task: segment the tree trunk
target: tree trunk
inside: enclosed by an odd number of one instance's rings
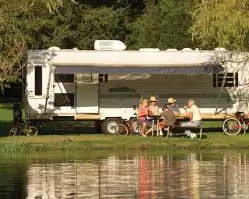
[[[4,82],[2,80],[0,83],[0,91],[2,96],[4,96],[5,86],[4,87]]]

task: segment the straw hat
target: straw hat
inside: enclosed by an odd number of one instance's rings
[[[173,98],[169,98],[168,101],[169,104],[175,103],[177,101]]]
[[[155,96],[151,96],[149,101],[152,102],[157,102],[158,101]]]

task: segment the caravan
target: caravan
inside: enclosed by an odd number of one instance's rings
[[[46,50],[28,51],[28,64],[26,70],[26,118],[31,121],[57,120],[61,118],[71,120],[88,120],[101,122],[104,133],[114,133],[113,127],[122,119],[134,118],[135,109],[141,97],[147,97],[151,95],[156,95],[162,105],[167,102],[167,98],[172,97],[176,98],[180,107],[184,106],[188,98],[193,98],[197,101],[204,119],[223,119],[238,111],[248,112],[248,96],[249,70],[246,55],[233,53],[225,49],[205,50],[192,50],[188,48],[180,50],[173,49],[163,50],[155,49],[125,50],[126,46],[121,41],[111,40],[96,40],[94,46],[96,50],[61,49],[53,47]]]

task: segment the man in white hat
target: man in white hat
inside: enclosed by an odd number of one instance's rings
[[[173,112],[175,116],[179,116],[180,114],[180,110],[177,104],[176,103],[176,99],[175,99],[171,97],[171,98],[168,99],[168,101],[167,108],[172,111],[173,111]]]

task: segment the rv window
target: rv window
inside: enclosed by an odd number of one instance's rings
[[[213,86],[216,87],[222,87],[223,81],[225,81],[224,83],[224,87],[238,87],[238,73],[228,73],[227,72],[226,77],[224,73],[217,73],[219,74],[214,74],[213,79]]]
[[[55,74],[54,78],[55,80],[55,82],[59,82],[70,83],[74,83],[74,74]]]
[[[54,96],[54,105],[55,107],[68,106],[74,106],[74,93],[55,93]]]
[[[42,66],[35,66],[35,95],[39,96],[42,95]]]
[[[99,74],[99,82],[108,82],[108,74]]]
[[[81,74],[81,82],[90,83],[91,83],[93,79],[92,74]],[[80,80],[79,79],[79,81],[80,81]]]

